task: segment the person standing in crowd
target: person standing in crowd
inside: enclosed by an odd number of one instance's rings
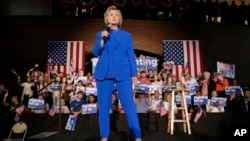
[[[223,72],[219,72],[217,75],[217,77],[215,83],[215,87],[219,97],[226,97],[225,92],[225,87],[229,86],[229,82],[227,78],[224,77],[224,73]]]
[[[34,81],[33,83],[32,80],[31,76],[26,76],[26,82],[20,83],[20,77],[18,74],[18,83],[22,88],[23,86],[23,90],[22,94],[21,101],[24,102],[24,103],[26,107],[28,106],[28,102],[29,98],[33,96],[33,92],[32,87],[36,86],[35,85]]]
[[[246,90],[244,93],[245,105],[245,110],[246,112],[250,112],[250,90]]]
[[[223,106],[218,104],[217,105],[213,105],[211,104],[212,98],[218,97],[218,95],[216,91],[214,90],[213,90],[211,95],[213,96],[209,99],[208,98],[208,102],[206,106],[206,111],[209,113],[221,113],[225,112],[225,110]]]
[[[78,115],[82,114],[82,105],[87,103],[83,98],[83,97],[85,94],[86,93],[82,91],[78,91],[77,94],[77,96],[75,100],[74,100],[69,104],[71,104],[70,108],[71,106],[70,112],[73,116],[74,117],[78,116]]]
[[[110,124],[110,114],[109,112],[111,104],[113,90],[115,84],[116,86],[121,103],[125,111],[129,127],[130,130],[135,141],[141,141],[141,132],[139,124],[138,117],[133,100],[132,91],[132,83],[137,84],[137,70],[134,51],[133,43],[131,33],[125,31],[121,29],[122,19],[122,15],[119,9],[114,6],[109,6],[104,14],[104,21],[107,26],[107,30],[100,31],[96,35],[96,41],[92,51],[95,57],[99,57],[94,74],[94,79],[96,80],[98,96],[99,114],[99,127],[100,131],[101,141],[107,141],[109,136],[110,130],[109,126]]]

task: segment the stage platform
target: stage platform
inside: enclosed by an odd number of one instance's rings
[[[143,141],[179,141],[183,140],[188,141],[222,141],[232,139],[239,141],[243,141],[244,140],[243,136],[237,136],[235,138],[234,134],[237,129],[247,129],[247,134],[243,135],[249,139],[250,137],[250,113],[207,113],[205,117],[204,115],[199,119],[198,123],[191,123],[191,136],[183,132],[182,123],[175,123],[174,133],[175,134],[171,135],[166,132],[167,128],[167,116],[160,117],[159,114],[149,113],[144,114],[138,114],[140,124],[142,132]],[[67,114],[57,114],[53,117],[47,114],[42,114],[26,113],[21,116],[20,120],[26,123],[28,127],[27,138],[26,140],[30,140],[53,141],[92,141],[99,140],[98,114],[87,115],[83,115],[79,116],[75,129],[75,131],[69,131],[65,130],[66,123],[69,115]],[[128,127],[126,117],[124,114],[111,114],[110,120],[111,122],[110,126],[111,132],[109,141],[128,141],[129,139]],[[9,132],[12,126],[15,122],[14,119],[14,115],[8,115],[8,116],[0,120],[0,139],[8,137]]]
[[[182,132],[177,132],[173,135],[168,134],[161,132],[151,131],[153,132],[143,132],[142,135],[142,140],[145,141],[220,141],[220,139],[203,135],[196,135],[198,134],[189,135]],[[28,137],[27,141],[100,141],[100,140],[98,132],[91,132],[67,131],[63,131],[55,134],[42,139],[37,138],[36,140],[35,138],[29,139]],[[128,132],[111,132],[110,135],[109,141],[133,141],[129,135]]]

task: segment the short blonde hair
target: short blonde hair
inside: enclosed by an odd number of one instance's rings
[[[104,22],[107,26],[108,24],[108,23],[107,19],[108,15],[111,10],[115,10],[118,12],[119,20],[119,24],[118,22],[120,28],[121,26],[123,17],[122,19],[122,16],[121,11],[119,9],[118,10],[116,6],[109,6],[105,12],[104,15]]]
[[[205,70],[204,75],[208,75],[210,78],[210,72],[206,71]]]

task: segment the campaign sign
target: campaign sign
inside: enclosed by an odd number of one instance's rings
[[[50,87],[51,90],[54,91],[61,91],[62,90],[62,86],[59,84],[52,84]]]
[[[206,105],[208,102],[208,96],[194,96],[194,97],[193,101],[194,105]]]
[[[77,83],[80,81],[82,81],[83,84],[86,84],[87,82],[87,76],[81,76],[79,77],[78,77],[76,81],[77,81]]]
[[[189,95],[195,95],[196,93],[199,89],[199,85],[196,81],[195,83],[188,83],[186,86],[187,92],[188,90]]]
[[[78,118],[78,116],[73,117],[73,115],[69,114],[69,115],[65,128],[65,130],[74,131],[75,130],[75,126]]]
[[[225,107],[227,102],[227,98],[221,97],[212,97],[211,100],[210,105],[215,106],[220,106]]]
[[[86,95],[89,96],[91,94],[95,94],[93,95],[97,96],[97,88],[92,88],[86,87]]]
[[[82,109],[83,109],[82,113],[83,115],[88,114],[93,114],[97,113],[97,105],[95,104],[84,104],[83,106],[82,104]]]
[[[159,91],[160,95],[162,93],[162,89],[161,85],[157,84],[151,84],[150,87],[150,91],[149,89],[150,93],[154,93],[155,91]]]
[[[149,93],[150,87],[150,85],[146,84],[137,84],[136,89],[136,93]]]
[[[143,71],[150,70],[156,70],[157,72],[158,60],[157,62],[157,57],[137,57],[136,60],[137,67],[140,71],[145,70]]]
[[[29,98],[28,104],[28,108],[38,110],[43,110],[44,108],[44,100],[37,99],[31,98],[30,100]]]
[[[243,91],[241,87],[239,86],[227,86],[226,88],[225,86],[225,91],[226,95],[230,95],[234,93],[237,95],[243,95]]]
[[[75,93],[78,93],[80,91],[85,92],[85,87],[83,86],[81,87],[76,87]]]
[[[196,81],[195,83],[188,83],[186,87],[187,91],[198,91],[199,89],[199,85]]]
[[[92,63],[92,74],[94,74],[95,70],[98,60],[98,58],[93,58],[91,59]]]
[[[230,78],[235,78],[235,65],[234,64],[230,64],[222,62],[217,62],[217,72],[223,72],[224,76]]]
[[[176,105],[181,105],[181,100],[180,95],[176,95],[175,97],[175,101]],[[191,104],[191,96],[189,95],[185,95],[186,100],[186,104],[189,105]]]
[[[170,89],[175,89],[176,87],[176,85],[174,84],[166,84],[168,85],[163,85],[162,91],[165,92],[170,92],[172,90]]]

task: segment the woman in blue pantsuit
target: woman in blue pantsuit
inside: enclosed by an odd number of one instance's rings
[[[137,84],[137,70],[134,51],[132,37],[130,33],[120,29],[122,21],[122,16],[120,10],[113,6],[109,6],[104,14],[104,22],[108,26],[107,30],[100,31],[96,35],[96,41],[92,51],[94,56],[98,57],[98,61],[95,69],[94,76],[96,80],[98,96],[99,114],[99,125],[100,131],[101,141],[107,141],[109,136],[110,130],[110,112],[112,96],[115,83],[121,103],[121,104],[125,112],[130,130],[135,140],[136,141],[141,141],[141,133],[136,110],[133,102],[132,91],[132,83]]]

